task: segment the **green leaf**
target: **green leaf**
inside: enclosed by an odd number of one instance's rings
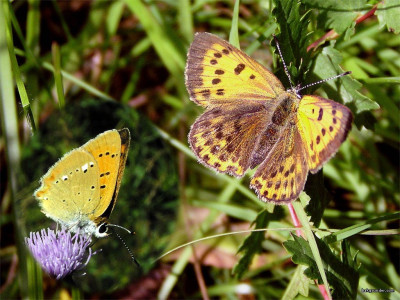
[[[324,183],[324,179],[322,170],[315,174],[309,174],[307,180],[305,188],[306,193],[311,199],[308,204],[305,208],[307,215],[311,217],[310,221],[314,224],[315,227],[319,227],[324,211],[327,205],[331,199],[331,195],[330,194],[325,187]]]
[[[233,269],[233,273],[239,278],[243,277],[244,272],[248,270],[249,266],[251,263],[254,256],[258,253],[262,251],[262,243],[264,239],[265,232],[252,232],[245,240],[237,252],[243,252],[243,255]],[[257,229],[262,228],[266,228],[268,223],[271,219],[272,214],[271,214],[266,210],[262,210],[258,215],[254,222],[256,224],[255,228]]]
[[[293,274],[288,286],[287,287],[284,294],[281,298],[282,299],[293,299],[299,294],[304,295],[302,296],[308,297],[309,291],[309,287],[310,281],[304,274],[306,267],[302,265],[298,265],[294,274]]]
[[[350,237],[358,234],[366,230],[371,228],[374,224],[385,221],[389,221],[398,220],[400,217],[400,212],[395,212],[397,213],[387,214],[387,215],[371,219],[365,222],[358,224],[353,225],[336,232],[324,238],[325,242],[329,244],[335,242],[343,240]]]
[[[275,17],[281,32],[277,37],[282,53],[284,59],[287,63],[294,84],[295,84],[303,79],[298,77],[305,75],[302,69],[307,69],[307,65],[309,61],[309,56],[306,51],[307,43],[307,28],[309,21],[309,13],[301,13],[301,6],[299,1],[295,0],[274,0],[275,6],[272,12]]]
[[[183,72],[185,65],[185,52],[182,43],[176,43],[177,37],[172,35],[175,33],[167,32],[165,24],[162,24],[155,16],[154,10],[150,10],[142,1],[136,0],[126,1],[125,2],[127,6],[137,17],[140,21],[153,46],[159,57],[170,73],[173,74],[177,82],[183,82]]]
[[[381,1],[378,6],[378,8],[376,12],[377,17],[382,26],[386,25],[389,31],[399,35],[400,31],[400,0],[387,0],[385,1]]]
[[[108,36],[112,36],[116,34],[117,32],[118,26],[121,20],[125,7],[123,2],[121,1],[115,1],[111,3],[110,4],[110,8],[106,18],[106,28]]]
[[[379,104],[373,100],[365,96],[358,91],[363,85],[357,80],[347,76],[347,78],[343,78],[343,86],[347,93],[342,93],[345,94],[342,99],[351,99],[355,107],[351,109],[357,113],[378,109],[380,108]]]
[[[240,0],[238,0],[235,2],[234,9],[232,19],[232,24],[230,33],[229,38],[229,42],[233,45],[239,49],[240,49],[240,44],[239,39],[238,28],[239,14],[239,10]]]
[[[332,290],[332,295],[333,299],[353,299],[356,297],[358,285],[359,276],[355,267],[355,260],[349,258],[349,248],[346,242],[342,244],[342,260],[336,256],[325,242],[315,237],[322,260],[323,260],[325,272],[330,286]],[[292,254],[292,260],[294,263],[308,266],[304,273],[308,278],[322,282],[316,263],[313,257],[311,249],[308,242],[304,238],[293,235],[294,241],[289,240],[283,243],[288,252]]]
[[[316,238],[312,230],[311,225],[309,222],[309,218],[306,214],[304,208],[306,203],[308,204],[310,198],[305,193],[301,193],[299,199],[300,197],[300,202],[296,201],[293,203],[293,207],[299,219],[299,220],[303,227],[303,233],[305,237],[306,237],[318,271],[323,282],[327,295],[331,300],[331,295],[327,278],[320,252],[319,251],[317,243]]]
[[[311,250],[311,249],[308,243],[304,238],[296,236],[297,235],[293,235],[291,236],[295,239],[293,240],[289,240],[284,242],[283,244],[287,251],[291,254],[292,254],[292,260],[294,263],[309,266],[316,266]]]
[[[371,7],[366,5],[367,1],[365,0],[354,0],[350,1],[346,0],[304,0],[303,2],[308,8],[317,10],[319,12],[318,21],[320,25],[319,27],[323,26],[326,29],[334,29],[335,33],[341,34],[343,33],[355,24],[355,20],[358,16],[364,12],[368,11]]]
[[[351,79],[351,75],[341,77],[340,80],[333,80],[326,82],[323,86],[328,98],[337,101],[341,99],[343,103],[352,103],[352,110],[358,113],[365,111],[379,108],[379,104],[358,92],[358,91],[363,85],[355,79]],[[321,53],[319,53],[314,62],[313,70],[313,74],[317,76],[312,80],[315,81],[334,76],[343,72],[339,65],[342,61],[342,54],[332,46],[325,47]],[[340,81],[344,84],[340,85]]]
[[[215,201],[199,201],[193,200],[193,204],[197,205],[200,207],[205,207],[219,211],[236,218],[240,220],[252,221],[256,218],[257,212],[252,209],[230,203],[223,203]]]

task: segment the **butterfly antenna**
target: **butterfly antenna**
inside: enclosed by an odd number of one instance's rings
[[[328,78],[326,79],[320,80],[313,83],[311,83],[297,89],[296,92],[298,92],[309,87],[323,83],[346,75],[353,73],[350,71],[349,71],[342,73]]]
[[[276,47],[280,56],[282,63],[284,67],[284,70],[289,80],[290,85],[292,90],[294,90],[291,77],[286,64],[283,57],[279,44],[278,40],[274,34],[273,33],[273,37],[275,41],[276,45]]]
[[[141,269],[141,266],[134,256],[132,252],[120,235],[112,228],[109,229],[119,238],[131,257],[131,258],[136,265]],[[127,231],[131,234],[133,233],[124,227],[113,224],[109,224],[106,226],[111,226],[109,225],[123,229],[125,229]]]
[[[107,226],[111,226],[116,227],[122,229],[126,231],[130,234],[132,235],[135,234],[131,232],[131,231],[124,227],[119,225],[113,224],[107,224]],[[115,232],[114,230],[113,232]]]

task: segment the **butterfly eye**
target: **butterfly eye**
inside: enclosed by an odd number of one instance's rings
[[[100,236],[106,236],[107,234],[108,228],[107,223],[101,223],[97,228],[97,235]]]

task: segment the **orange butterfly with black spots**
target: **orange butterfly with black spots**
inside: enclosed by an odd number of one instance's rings
[[[312,95],[299,96],[298,89],[285,90],[282,84],[270,71],[240,50],[216,36],[208,33],[197,33],[189,50],[185,74],[186,78],[186,86],[192,101],[207,109],[192,125],[189,135],[189,144],[201,163],[219,172],[241,177],[250,168],[258,167],[249,185],[257,192],[260,199],[278,204],[288,203],[296,199],[304,188],[308,172],[315,173],[335,154],[351,129],[352,113],[346,106],[331,100]]]

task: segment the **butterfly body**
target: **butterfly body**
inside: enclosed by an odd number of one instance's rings
[[[106,224],[115,205],[127,157],[130,140],[130,134],[128,129],[110,130],[99,135],[82,146],[73,150],[66,154],[56,163],[49,170],[41,179],[41,186],[35,191],[34,195],[38,200],[44,214],[51,219],[75,232],[79,232],[100,237],[107,236],[105,229],[102,225]]]
[[[296,113],[298,108],[299,100],[293,93],[287,92],[283,92],[276,100],[278,104],[272,114],[270,112],[271,117],[267,124],[268,124],[265,128],[261,128],[261,133],[259,139],[252,156],[250,167],[252,169],[259,165],[265,158],[269,152],[279,139],[286,128],[296,126],[297,120],[297,115]]]
[[[193,124],[189,133],[189,144],[201,163],[219,172],[241,177],[250,168],[258,167],[251,181],[251,186],[262,200],[282,204],[295,200],[303,189],[309,171],[316,173],[327,160],[335,154],[351,127],[352,114],[348,108],[331,100],[309,95],[300,97],[295,89],[285,90],[282,84],[270,71],[238,49],[227,42],[209,33],[197,33],[189,51],[186,72],[186,84],[191,100],[207,109]]]

